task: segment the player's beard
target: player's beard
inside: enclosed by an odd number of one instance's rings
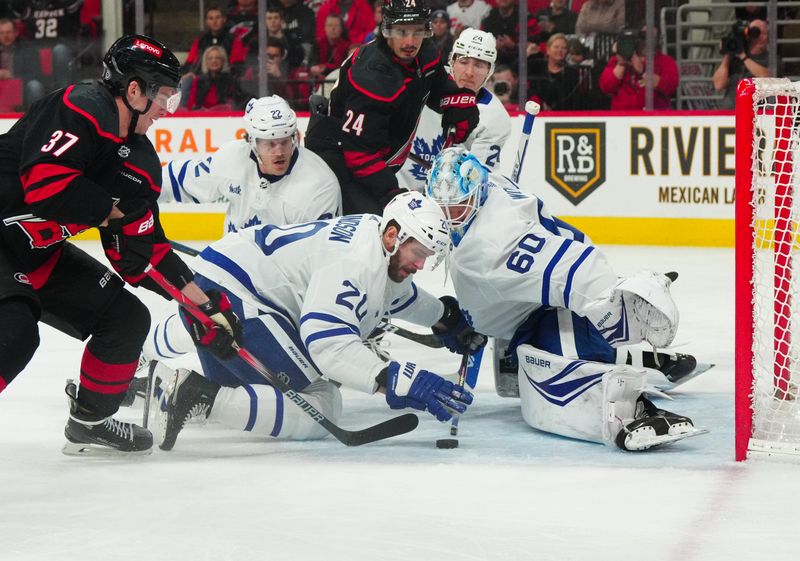
[[[402,282],[407,278],[415,273],[416,269],[411,266],[403,267],[400,266],[400,257],[397,253],[389,258],[388,275],[391,280],[396,283]]]

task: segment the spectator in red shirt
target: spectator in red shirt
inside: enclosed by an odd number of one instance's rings
[[[339,67],[346,57],[351,42],[344,36],[344,23],[341,17],[336,14],[331,14],[327,16],[325,23],[325,29],[326,39],[318,44],[315,60],[316,63],[310,69],[310,74],[316,78],[324,77],[334,69]]]
[[[193,110],[200,109],[225,109],[230,110],[243,108],[244,96],[239,86],[239,82],[229,71],[227,55],[224,47],[217,45],[209,46],[204,52],[202,59],[202,74],[193,80],[189,95],[188,108]]]
[[[215,6],[211,6],[206,9],[204,22],[206,31],[194,39],[185,62],[181,67],[182,77],[182,87],[184,91],[188,91],[191,81],[201,70],[202,56],[206,48],[213,45],[218,45],[224,47],[228,56],[228,61],[231,66],[244,61],[245,49],[240,39],[229,32],[227,25],[227,19],[221,8]]]
[[[327,0],[321,5],[317,15],[316,34],[318,44],[326,40],[325,31],[325,25],[328,15],[335,14],[341,16],[347,30],[347,35],[353,43],[363,43],[365,38],[375,28],[374,17],[374,8],[365,0]]]
[[[632,30],[623,30],[614,46],[615,52],[600,75],[599,84],[600,90],[611,96],[611,110],[642,110],[645,106],[646,80],[648,73],[646,66],[645,41],[643,32]],[[654,59],[654,67],[651,73],[653,81],[654,93],[653,108],[662,110],[671,108],[671,99],[677,90],[679,78],[677,64],[674,59],[656,48]]]

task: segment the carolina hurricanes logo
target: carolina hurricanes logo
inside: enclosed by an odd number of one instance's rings
[[[27,275],[23,273],[19,272],[18,272],[14,274],[14,279],[18,282],[22,284],[25,284],[30,285],[31,283]]]
[[[138,39],[134,43],[134,47],[147,51],[159,58],[162,56],[162,49],[154,45]]]
[[[118,151],[118,155],[122,158],[127,158],[130,154],[130,148],[125,145],[121,145]]]

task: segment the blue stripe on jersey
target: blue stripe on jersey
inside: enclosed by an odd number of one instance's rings
[[[282,425],[284,417],[284,398],[283,393],[276,388],[273,387],[276,395],[275,410],[275,420],[271,436],[278,437],[282,429]]]
[[[555,223],[560,230],[566,230],[572,232],[575,240],[581,242],[585,242],[585,234],[570,224],[562,220],[555,216],[554,218]]]
[[[546,306],[550,306],[549,296],[551,276],[554,269],[572,243],[572,240],[565,239],[544,270],[542,282],[542,305]]]
[[[178,178],[175,177],[174,172],[173,162],[170,162],[167,167],[168,167],[169,176],[171,187],[172,193],[175,201],[182,202],[182,198],[180,192],[180,186],[185,175],[185,171],[187,166],[189,162],[187,160],[183,165],[179,174]]]
[[[543,208],[544,204],[542,200],[538,198],[537,203],[537,209],[538,217],[539,221],[545,229],[555,235],[559,235],[559,231],[555,221],[549,218],[545,218],[542,213]]]
[[[359,327],[345,321],[337,316],[330,314],[318,312],[311,312],[304,315],[300,318],[300,322],[301,326],[306,320],[319,320],[331,323],[344,325],[350,328],[352,332],[360,337],[360,329]]]
[[[164,323],[162,328],[163,330],[163,334],[164,342],[167,348],[173,353],[177,355],[182,355],[187,353],[175,350],[170,343],[168,337],[168,331],[167,327],[170,321],[176,318],[178,314],[173,314],[166,319]]]
[[[564,290],[564,307],[569,308],[569,301],[574,274],[583,262],[595,248],[591,246],[584,249],[584,250],[570,268]]]
[[[391,314],[397,313],[402,311],[409,307],[418,297],[418,289],[415,283],[412,282],[412,294],[408,300],[402,305],[398,308],[390,309],[389,312]],[[396,301],[391,304],[397,303]]]
[[[201,252],[199,257],[206,261],[215,265],[227,272],[246,288],[253,296],[270,308],[288,318],[292,316],[287,311],[273,302],[259,294],[248,274],[237,264],[229,258],[210,247],[208,247]]]
[[[305,339],[304,343],[307,349],[308,349],[311,343],[317,340],[325,338],[335,337],[343,335],[351,335],[353,334],[352,330],[348,327],[339,328],[319,331],[318,331],[310,335]]]
[[[258,398],[256,393],[254,389],[248,384],[243,384],[242,386],[246,391],[250,398],[250,408],[249,417],[246,425],[243,430],[249,432],[253,430],[257,418],[258,404]]]

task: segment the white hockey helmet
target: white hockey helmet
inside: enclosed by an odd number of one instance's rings
[[[494,72],[497,55],[496,40],[492,34],[487,32],[472,28],[468,28],[463,30],[459,36],[455,41],[448,60],[451,75],[454,62],[457,58],[464,57],[473,58],[489,63],[489,71],[483,85],[487,82]]]
[[[253,153],[260,163],[264,164],[257,148],[258,140],[279,140],[287,138],[292,138],[292,146],[285,149],[293,151],[297,144],[297,119],[295,113],[284,99],[276,95],[256,99],[252,98],[247,104],[243,118],[247,138]]]
[[[440,205],[446,218],[453,241],[456,245],[460,242],[478,211],[485,201],[488,194],[488,172],[477,158],[461,146],[443,149],[434,159],[426,187],[426,195]]]
[[[450,246],[449,230],[443,212],[436,202],[418,192],[403,192],[394,197],[384,208],[381,226],[381,234],[385,231],[391,221],[397,222],[399,229],[397,243],[389,255],[396,253],[400,246],[411,238],[416,240],[433,253],[434,260],[432,268],[436,267],[448,254]]]

